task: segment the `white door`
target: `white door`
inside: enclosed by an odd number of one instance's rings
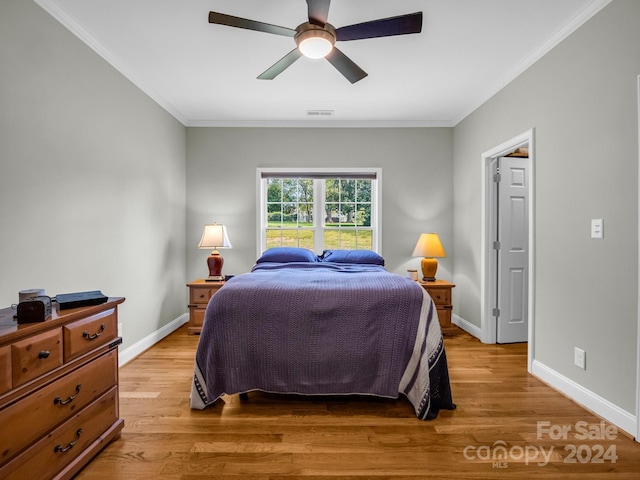
[[[496,308],[492,311],[496,317],[496,338],[498,343],[526,342],[528,338],[528,274],[529,264],[528,199],[529,179],[528,158],[508,157],[500,157],[496,163],[499,175],[497,175],[497,237],[494,245],[497,251],[497,271]]]

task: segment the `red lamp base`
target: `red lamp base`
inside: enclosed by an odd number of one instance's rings
[[[224,262],[223,257],[215,250],[207,259],[207,263],[209,271],[209,276],[205,281],[221,281],[225,279],[222,275],[222,269]]]

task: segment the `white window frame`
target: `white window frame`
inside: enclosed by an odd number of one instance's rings
[[[267,182],[264,175],[293,175],[301,177],[319,175],[339,177],[349,175],[361,175],[374,176],[371,187],[371,215],[372,251],[380,253],[382,249],[381,242],[381,216],[382,168],[287,168],[256,168],[257,197],[256,201],[257,221],[257,259],[266,249],[266,237],[264,233],[267,227],[266,188]],[[323,228],[316,228],[314,246],[322,245]],[[321,206],[320,202],[314,203],[314,218],[322,218],[323,212],[315,211]],[[321,254],[322,250],[314,253]]]

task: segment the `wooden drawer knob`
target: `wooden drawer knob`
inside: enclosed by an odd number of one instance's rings
[[[43,350],[39,352],[38,357],[40,359],[46,359],[50,356],[50,352],[46,350]]]

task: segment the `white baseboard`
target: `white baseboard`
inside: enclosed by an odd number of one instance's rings
[[[581,405],[634,437],[636,436],[637,428],[637,418],[632,414],[624,410],[566,377],[562,375],[536,360],[534,360],[532,366],[532,374]]]
[[[481,338],[481,331],[480,327],[478,327],[459,316],[453,313],[452,318],[452,323],[456,325],[460,328],[473,336],[477,338]]]
[[[139,341],[123,350],[119,351],[119,366],[122,366],[127,363],[164,338],[189,321],[189,314],[184,312],[184,314]]]

